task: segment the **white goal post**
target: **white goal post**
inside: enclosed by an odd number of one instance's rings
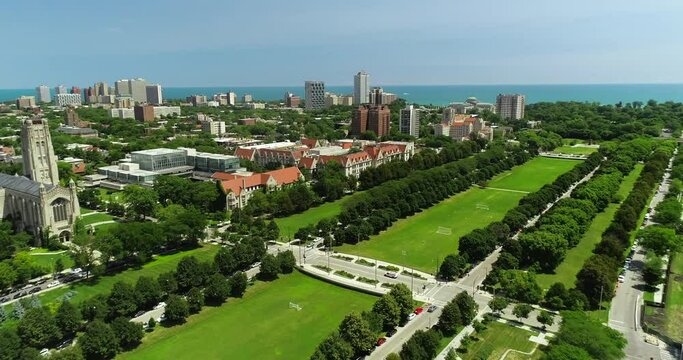
[[[297,310],[298,311],[302,310],[302,307],[299,305],[295,303],[291,302],[289,302],[289,308],[293,308]]]
[[[445,227],[439,226],[436,232],[437,234],[446,235],[451,235],[452,233],[452,229],[448,227]]]

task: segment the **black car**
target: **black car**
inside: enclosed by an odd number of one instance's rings
[[[390,337],[394,335],[397,331],[396,328],[391,328],[393,329],[388,330],[386,333],[385,337]]]
[[[1,298],[0,299],[0,303],[3,303],[9,300],[9,298],[7,297],[3,297]]]
[[[38,286],[33,288],[27,293],[32,294],[39,292],[42,289]]]

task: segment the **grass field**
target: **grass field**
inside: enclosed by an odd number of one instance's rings
[[[56,254],[42,255],[37,254],[49,253],[53,253],[46,249],[35,249],[30,252],[35,263],[43,267],[47,268],[50,272],[53,270],[53,266],[57,259],[61,259],[65,269],[73,266],[74,263],[67,251]]]
[[[88,209],[81,207],[80,209],[80,213],[81,215],[90,213],[94,211],[95,210]]]
[[[490,223],[501,219],[509,209],[514,207],[527,191],[535,191],[579,163],[575,160],[568,160],[537,157],[524,164],[497,176],[488,183],[489,189],[472,188],[449,198],[432,207],[410,217],[396,222],[387,230],[365,241],[355,245],[342,245],[337,251],[375,258],[394,263],[413,267],[432,274],[436,271],[437,263],[447,255],[456,252],[459,238],[475,229],[484,227]],[[450,236],[437,233],[438,227],[446,227],[451,229]],[[497,190],[491,188],[514,190],[514,191]]]
[[[576,147],[568,145],[558,147],[553,150],[554,153],[558,153],[576,155],[589,155],[599,150],[593,147],[588,147],[578,146]]]
[[[85,226],[93,224],[99,222],[107,221],[116,219],[113,216],[105,213],[96,213],[98,214],[94,214],[86,216],[83,216],[79,219],[81,219],[81,223]]]
[[[114,283],[121,281],[125,281],[133,284],[141,275],[155,277],[162,273],[175,270],[177,264],[183,256],[193,255],[200,260],[211,260],[218,250],[218,246],[206,246],[199,248],[174,254],[159,256],[139,269],[131,269],[109,276],[104,276],[98,279],[96,283],[80,282],[70,286],[60,288],[41,294],[39,297],[43,304],[48,304],[59,300],[65,293],[72,291],[74,294],[70,302],[79,302],[95,295],[109,292]]]
[[[508,349],[512,349],[528,353],[534,350],[536,345],[529,340],[530,336],[536,335],[536,333],[495,321],[488,324],[486,329],[481,333],[476,333],[475,336],[478,340],[471,343],[468,347],[468,351],[458,355],[464,360],[493,359],[499,359]],[[536,359],[537,355],[535,352],[531,355],[516,354],[516,359]],[[509,353],[506,359],[510,357]]]
[[[242,299],[231,298],[220,307],[205,307],[200,314],[191,316],[186,324],[169,328],[160,328],[145,336],[142,344],[134,351],[120,355],[117,359],[204,359],[308,359],[322,339],[339,326],[343,318],[350,312],[370,309],[376,297],[338,287],[296,272],[269,283],[258,282],[247,290]],[[301,312],[288,307],[290,301],[302,306]]]
[[[274,219],[276,222],[280,230],[281,237],[288,239],[293,239],[294,235],[299,229],[308,225],[315,224],[322,219],[338,215],[341,211],[342,205],[356,195],[352,194],[332,202],[325,203],[321,205],[298,214],[295,214],[287,217]]]
[[[543,289],[548,289],[554,282],[561,282],[568,288],[573,288],[576,279],[576,275],[588,258],[593,255],[593,249],[601,240],[602,234],[611,223],[620,204],[609,204],[607,208],[596,216],[576,247],[568,250],[564,260],[556,269],[554,274],[537,274],[536,278],[538,283]],[[633,171],[624,178],[617,192],[624,199],[628,196],[643,168],[643,164],[637,164]]]
[[[670,337],[679,342],[683,341],[683,327],[680,325],[683,324],[683,252],[677,252],[672,259],[671,272],[668,281],[668,286],[667,290],[665,311],[666,317],[665,327]]]

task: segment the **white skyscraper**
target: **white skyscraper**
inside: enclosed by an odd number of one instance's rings
[[[496,113],[498,113],[502,119],[511,119],[516,120],[524,118],[525,96],[518,94],[499,94],[496,99]]]
[[[227,93],[228,97],[228,102],[227,104],[231,106],[236,106],[237,102],[237,95],[236,93],[231,91]]]
[[[138,79],[133,79],[129,80],[130,95],[136,103],[147,103],[147,94],[146,90],[147,84],[145,80],[140,78],[136,78]]]
[[[63,85],[60,85],[55,87],[55,93],[56,95],[61,94],[68,94],[67,88]]]
[[[399,128],[400,132],[406,134],[416,137],[419,137],[419,127],[420,123],[419,118],[419,112],[415,109],[413,105],[408,105],[406,108],[402,109],[400,113]]]
[[[313,109],[323,109],[325,106],[325,87],[324,82],[320,81],[305,81],[305,108],[310,110]]]
[[[61,107],[68,106],[77,106],[82,104],[82,99],[81,94],[57,94],[55,97],[55,101],[57,105]]]
[[[44,85],[39,85],[41,86],[36,87],[36,97],[38,101],[39,102],[43,103],[47,103],[51,102],[51,96],[49,87]]]
[[[151,85],[147,85],[146,88],[146,92],[147,102],[150,104],[156,105],[160,105],[163,103],[162,90],[161,86],[158,84],[155,84]]]
[[[353,97],[354,105],[357,105],[369,103],[369,74],[363,71],[357,73],[354,77],[354,92]]]
[[[115,82],[115,95],[120,96],[129,96],[131,95],[130,90],[129,80],[119,80]]]

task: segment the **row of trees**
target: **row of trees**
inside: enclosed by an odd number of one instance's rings
[[[529,220],[546,208],[548,204],[554,201],[558,198],[575,183],[588,174],[600,164],[602,155],[598,154],[593,154],[585,161],[576,165],[573,169],[561,175],[551,184],[546,185],[537,191],[524,196],[515,208],[509,210],[501,221],[493,222],[483,229],[476,229],[460,238],[459,243],[460,254],[451,256],[449,262],[444,261],[439,272],[440,277],[448,279],[458,276],[465,270],[459,257],[463,258],[469,263],[475,263],[482,260],[492,252],[496,246],[508,244],[510,236],[523,228]],[[519,267],[519,258],[508,254],[504,250],[494,268],[513,269]]]
[[[442,338],[452,336],[465,326],[473,322],[478,310],[478,306],[472,297],[465,292],[461,292],[453,299],[445,305],[440,316],[437,324],[433,327],[425,331],[421,330],[416,331],[410,339],[405,342],[400,352],[400,359],[411,360],[430,360],[436,357],[438,348]]]
[[[407,161],[397,161],[383,164],[375,168],[371,168],[367,169],[361,173],[358,180],[360,184],[359,188],[363,190],[369,189],[390,180],[404,178],[413,171],[420,170],[424,170],[462,159],[480,151],[486,145],[473,141],[463,141],[465,142],[446,143],[439,153],[429,149],[425,149],[416,154]]]
[[[630,233],[638,226],[639,216],[649,200],[650,196],[662,177],[675,147],[671,142],[657,144],[652,154],[646,162],[644,168],[627,198],[623,201],[616,213],[611,224],[603,234],[601,241],[594,250],[595,255],[591,256],[585,263],[577,275],[576,286],[587,298],[590,307],[597,308],[600,304],[600,300],[610,300],[614,293],[614,288],[620,266],[624,260],[624,254],[626,249],[631,246],[630,241]]]
[[[562,313],[562,324],[560,330],[555,338],[551,342],[548,350],[544,359],[551,360],[565,360],[569,359],[578,360],[589,360],[594,359],[615,360],[624,358],[624,353],[623,349],[627,343],[626,340],[620,332],[602,324],[580,311],[567,311]]]
[[[415,171],[403,179],[386,182],[383,186],[374,188],[356,196],[346,204],[337,219],[325,219],[317,224],[318,236],[329,237],[334,234],[335,243],[356,243],[387,228],[397,219],[409,216],[438,202],[458,192],[466,190],[473,183],[484,181],[494,175],[526,161],[530,156],[520,148],[498,145],[490,148],[487,152],[427,170]]]
[[[378,299],[371,310],[360,314],[352,313],[346,316],[337,330],[320,343],[311,357],[312,360],[346,360],[369,354],[373,348],[380,333],[394,328],[407,320],[408,315],[413,311],[413,300],[411,292],[404,284],[397,284],[389,292]]]

